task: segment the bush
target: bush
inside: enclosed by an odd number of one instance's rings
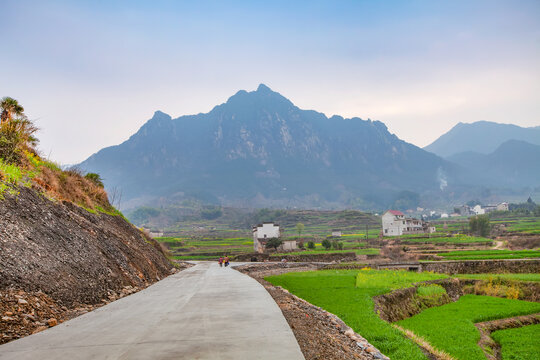
[[[479,234],[479,235],[484,237],[489,235],[490,233],[490,220],[488,215],[477,215],[479,216],[474,216],[469,219],[469,224],[471,232]]]
[[[329,250],[332,246],[332,244],[328,239],[324,239],[321,243],[322,246],[327,250]]]
[[[307,247],[310,249],[315,249],[315,243],[313,241],[309,241]]]
[[[9,163],[20,163],[23,151],[28,149],[31,153],[36,151],[32,148],[37,144],[37,139],[32,135],[38,130],[32,123],[32,122],[25,118],[21,118],[2,123],[0,126],[0,157]]]
[[[95,173],[87,173],[84,177],[89,180],[91,181],[96,185],[102,188],[104,188],[103,180],[99,174]]]
[[[267,248],[272,248],[276,249],[280,246],[282,245],[282,240],[281,240],[277,238],[272,238],[268,240],[265,246]]]

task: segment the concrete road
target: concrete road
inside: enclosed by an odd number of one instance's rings
[[[294,336],[279,308],[264,288],[255,280],[230,268],[221,268],[215,263],[200,263],[193,267],[171,276],[137,293],[119,300],[79,317],[39,333],[0,346],[0,359],[38,359],[42,360],[57,359],[227,359],[304,359]]]

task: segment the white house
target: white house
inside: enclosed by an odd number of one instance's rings
[[[339,230],[333,229],[335,230],[332,230],[331,236],[334,237],[340,237],[342,236],[342,232]]]
[[[498,204],[496,208],[499,211],[509,211],[509,206],[507,202],[503,202],[499,204]]]
[[[254,245],[254,252],[264,253],[265,245],[268,240],[272,238],[280,238],[280,230],[279,225],[272,222],[267,222],[254,226],[252,229]]]
[[[383,236],[398,236],[408,234],[431,233],[435,231],[434,227],[429,226],[429,224],[419,219],[405,217],[405,215],[400,211],[392,210],[388,210],[383,214],[382,218]]]
[[[482,205],[476,205],[472,208],[472,212],[477,215],[481,215],[485,214],[485,210],[480,206]]]

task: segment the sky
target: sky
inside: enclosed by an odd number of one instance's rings
[[[57,1],[0,0],[2,44],[0,86],[0,97],[11,96],[23,105],[26,113],[40,128],[40,150],[43,155],[62,164],[76,164],[101,149],[125,141],[159,110],[175,117],[209,111],[241,89],[253,91],[261,82],[284,95],[300,108],[317,110],[326,114],[380,120],[397,136],[420,147],[426,146],[458,123],[484,120],[528,126],[540,126],[540,1],[510,0],[336,1]]]

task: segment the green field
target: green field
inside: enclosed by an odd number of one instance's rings
[[[483,352],[477,345],[480,335],[473,323],[540,312],[540,303],[530,302],[486,296],[470,295],[464,295],[456,302],[437,307],[427,309],[420,313],[410,318],[397,322],[399,326],[410,330],[427,340],[433,346],[448,353],[458,359],[467,360],[486,360]]]
[[[512,231],[530,234],[540,234],[540,219],[536,218],[537,219],[532,219],[517,221],[514,223],[510,224],[510,225],[507,229],[507,230]]]
[[[290,273],[266,278],[271,284],[282,286],[296,295],[338,316],[350,326],[386,355],[395,359],[428,359],[413,342],[406,338],[389,324],[381,319],[374,311],[373,297],[383,294],[398,288],[408,287],[417,282],[445,278],[447,275],[424,272],[420,273],[401,271],[379,270],[325,270],[321,271],[298,273]]]
[[[171,250],[174,258],[187,260],[189,259],[196,260],[213,259],[221,255],[233,255],[253,253],[253,240],[249,237],[227,237],[223,238],[211,237],[159,237],[155,239],[167,246]],[[342,237],[338,241],[343,244],[343,250],[325,250],[321,243],[322,238],[313,238],[316,243],[315,250],[308,249],[301,251],[274,254],[271,256],[298,255],[321,254],[325,253],[354,252],[361,255],[371,255],[379,253],[379,249],[368,249],[365,242],[359,242],[360,238],[356,234],[350,237]],[[297,236],[283,239],[295,239],[300,238]],[[304,241],[304,246],[307,247],[307,241]],[[301,238],[307,240],[305,236]]]
[[[514,251],[510,250],[471,250],[469,251],[455,251],[443,253],[438,253],[437,255],[442,257],[446,260],[472,260],[495,259],[512,259],[535,258],[540,258],[540,250],[518,250]]]
[[[279,253],[273,254],[272,253],[271,257],[277,256],[275,257],[290,255],[308,255],[325,254],[348,253],[353,252],[359,255],[376,255],[380,253],[380,249],[370,248],[365,249],[361,249],[339,250],[309,250],[294,252]]]
[[[459,278],[485,280],[501,278],[502,279],[521,281],[529,281],[536,282],[540,281],[540,274],[534,273],[516,274],[509,273],[505,274],[460,274],[455,276]]]
[[[464,243],[489,243],[493,241],[487,238],[481,237],[471,236],[465,235],[443,236],[439,234],[436,236],[429,237],[425,236],[420,237],[417,235],[414,236],[410,235],[401,236],[402,242],[411,242],[418,243],[416,242],[425,243],[453,243],[457,244]]]
[[[502,360],[519,360],[536,359],[540,358],[540,324],[536,324],[522,327],[497,331],[492,333],[491,336],[497,343],[501,345]]]

